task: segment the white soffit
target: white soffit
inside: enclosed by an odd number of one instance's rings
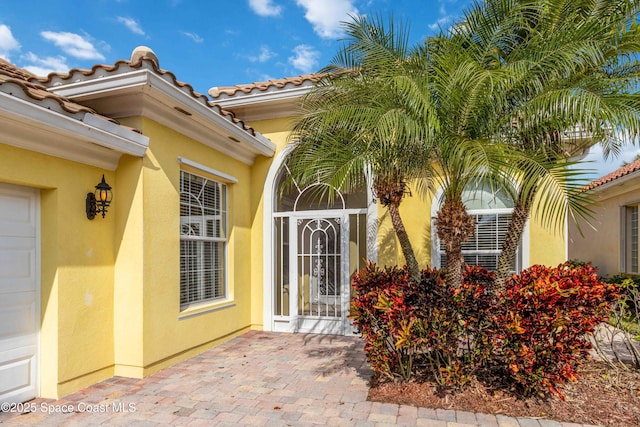
[[[148,138],[90,113],[83,112],[67,115],[39,105],[37,101],[25,100],[0,91],[0,142],[26,149],[114,171],[122,154],[137,156],[143,156],[148,146]]]
[[[115,118],[137,116],[144,116],[215,149],[233,157],[247,164],[252,164],[257,155],[273,156],[276,147],[274,143],[257,132],[252,136],[251,131],[243,128],[243,123],[235,122],[231,115],[225,115],[219,112],[217,107],[209,105],[204,94],[201,99],[194,98],[187,88],[179,88],[169,78],[146,69],[131,71],[124,69],[104,77],[79,81],[68,84],[51,87],[51,91],[90,106],[101,113]]]
[[[303,84],[294,86],[290,84],[282,88],[273,86],[265,90],[261,90],[257,88],[252,89],[249,93],[245,93],[240,90],[233,95],[222,93],[214,98],[214,102],[226,110],[233,111],[239,118],[249,121],[255,121],[289,117],[297,114],[300,101],[309,91],[313,87],[313,83],[306,80]],[[217,88],[211,88],[209,93],[216,92]]]

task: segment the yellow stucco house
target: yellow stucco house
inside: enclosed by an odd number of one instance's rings
[[[594,204],[594,218],[591,222],[592,227],[584,226],[579,230],[575,224],[570,224],[568,232],[568,258],[590,262],[599,269],[599,273],[604,276],[612,276],[622,274],[636,275],[640,274],[640,260],[638,248],[639,239],[638,224],[638,208],[640,204],[640,160],[636,160],[616,170],[589,183],[586,188],[592,193]]]
[[[135,48],[130,60],[38,78],[0,59],[0,401],[23,401],[37,396],[56,398],[115,375],[137,377],[148,375],[251,329],[287,332],[352,334],[348,320],[349,278],[365,258],[384,264],[403,263],[389,220],[368,193],[339,195],[329,206],[310,202],[308,189],[294,185],[287,195],[276,191],[282,181],[292,179],[283,163],[297,102],[314,85],[314,75],[210,90],[208,99],[159,66],[158,58],[147,48]],[[466,261],[491,266],[495,261],[513,203],[504,197],[478,197],[475,191],[467,206],[478,221],[477,239],[465,246]],[[442,253],[429,221],[439,206],[437,194],[427,198],[411,197],[400,207],[422,265],[439,265]],[[527,226],[516,269],[535,263],[555,264],[566,259],[566,236],[555,236],[533,221]],[[86,199],[103,177],[114,195],[103,218]]]

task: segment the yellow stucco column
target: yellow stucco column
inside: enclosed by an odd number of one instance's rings
[[[144,252],[143,190],[142,159],[125,156],[121,159],[116,178],[118,202],[115,206],[116,214],[114,288],[114,356],[115,362],[114,371],[115,375],[141,378],[144,372],[143,349],[143,333],[144,329],[143,318]]]

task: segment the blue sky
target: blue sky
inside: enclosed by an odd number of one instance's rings
[[[414,42],[433,33],[439,25],[447,26],[470,1],[466,0],[237,0],[233,1],[211,0],[140,0],[30,1],[28,8],[16,1],[0,0],[0,56],[39,75],[55,71],[66,71],[73,67],[88,68],[97,63],[111,64],[120,59],[128,59],[135,46],[144,45],[152,48],[159,58],[161,67],[174,73],[179,80],[189,83],[198,91],[204,93],[212,86],[223,86],[299,75],[313,72],[326,65],[339,46],[341,35],[341,22],[349,20],[349,14],[381,14],[386,17],[390,13],[409,22]]]
[[[340,44],[342,22],[349,20],[349,15],[362,14],[387,16],[391,13],[411,26],[412,41],[416,42],[451,24],[472,0],[199,0],[60,0],[55,2],[35,0],[26,3],[9,0],[0,0],[0,57],[39,75],[45,75],[51,72],[65,72],[72,68],[88,68],[97,63],[111,64],[121,59],[128,59],[136,46],[144,45],[153,49],[159,59],[161,68],[171,71],[181,80],[192,85],[197,92],[206,93],[212,86],[224,86],[300,75],[316,71],[328,63]],[[586,159],[593,160],[594,176],[601,175],[619,167],[622,161],[633,159],[640,150],[630,146],[620,158],[604,162],[601,151],[596,147]]]

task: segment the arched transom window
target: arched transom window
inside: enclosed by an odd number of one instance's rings
[[[494,187],[483,181],[479,181],[475,185],[467,187],[463,193],[463,201],[468,212],[475,220],[475,236],[470,240],[463,243],[462,250],[465,263],[471,265],[479,265],[495,272],[503,241],[509,226],[514,205],[512,198],[502,189]],[[433,263],[442,268],[446,262],[444,245],[435,237],[435,258]],[[512,271],[519,271],[522,267],[522,242],[519,247],[515,263],[512,267]],[[440,206],[441,201],[436,205]]]

